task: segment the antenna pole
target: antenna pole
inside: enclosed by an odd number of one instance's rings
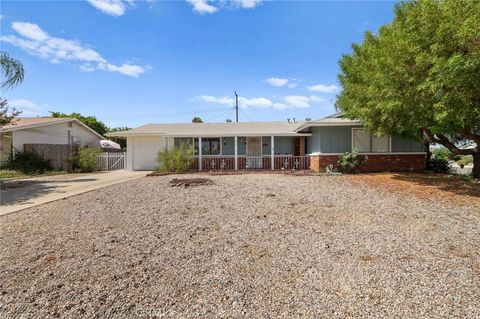
[[[235,107],[236,113],[236,122],[238,122],[238,95],[236,91],[234,92],[235,96],[235,99],[236,103]]]

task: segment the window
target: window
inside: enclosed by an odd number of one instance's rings
[[[202,138],[202,155],[219,155],[221,150],[220,145],[220,138]]]
[[[389,136],[385,136],[379,137],[373,136],[368,132],[362,129],[353,129],[352,133],[353,135],[353,148],[356,148],[359,152],[363,153],[367,153],[374,152],[372,153],[389,152],[390,150],[390,140]]]

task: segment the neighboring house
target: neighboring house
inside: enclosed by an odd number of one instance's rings
[[[344,119],[340,113],[315,121],[300,122],[288,121],[282,122],[198,123],[174,124],[149,124],[127,131],[107,133],[108,136],[127,137],[127,170],[152,170],[158,165],[155,160],[159,150],[172,148],[183,143],[194,146],[196,160],[191,168],[202,170],[236,169],[240,170],[249,169],[310,169],[321,172],[329,164],[336,166],[338,155],[356,148],[364,155],[369,157],[367,162],[361,169],[365,171],[422,171],[425,165],[425,153],[421,142],[396,136],[375,137],[366,132],[359,121]]]
[[[39,144],[76,146],[94,144],[99,144],[103,137],[95,131],[78,120],[73,118],[30,117],[21,117],[13,119],[11,123],[0,128],[1,143],[0,156],[1,163],[5,162],[12,153],[25,150],[25,145],[37,145]],[[61,169],[61,167],[56,168]]]

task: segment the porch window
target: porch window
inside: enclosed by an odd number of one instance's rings
[[[363,129],[353,129],[352,132],[353,137],[352,140],[352,148],[357,150],[362,153],[370,153],[370,152],[374,153],[389,152],[390,150],[390,140],[389,136],[383,136],[379,137],[371,135],[371,134]]]
[[[220,138],[202,138],[202,155],[219,155],[221,151],[221,147],[220,142],[221,144]]]

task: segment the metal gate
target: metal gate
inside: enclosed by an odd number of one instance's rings
[[[104,171],[119,170],[125,170],[126,168],[126,153],[122,152],[114,153],[103,153],[97,156],[97,166],[100,170]]]

